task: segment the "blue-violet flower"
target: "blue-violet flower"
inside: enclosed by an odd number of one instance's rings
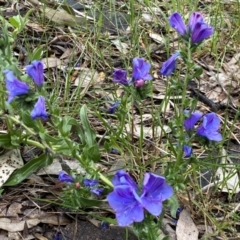
[[[117,221],[120,226],[127,226],[135,222],[141,222],[144,217],[144,208],[153,215],[158,217],[162,211],[162,202],[169,198],[173,195],[173,191],[172,187],[165,182],[165,178],[152,173],[146,173],[144,177],[142,193],[139,197],[138,192],[138,186],[130,176],[129,174],[122,170],[119,170],[115,175],[112,181],[114,189],[107,197],[110,206],[114,209],[116,213],[116,217]]]
[[[216,141],[221,141],[222,139],[222,135],[218,132],[220,127],[220,120],[218,116],[214,113],[208,113],[203,116],[203,121],[202,125],[198,128],[197,133],[198,135],[203,136],[209,139],[209,140]]]
[[[67,182],[65,183],[70,184],[74,182],[76,180],[71,176],[66,173],[67,172],[61,171],[60,170],[58,177],[59,181],[62,182]]]
[[[34,108],[31,112],[31,114],[30,114],[33,120],[38,119],[36,118],[40,118],[45,121],[46,121],[49,115],[48,114],[46,110],[45,100],[43,96],[41,96],[37,99],[39,100],[35,103]]]
[[[108,112],[108,113],[113,114],[114,114],[116,110],[120,103],[120,101],[117,101],[109,107]]]
[[[151,80],[153,79],[151,75],[149,73],[151,68],[151,64],[147,62],[142,58],[137,58],[137,57],[133,59],[133,72],[132,76],[135,82],[136,81],[141,79],[142,80]]]
[[[90,191],[91,192],[97,195],[98,196],[100,196],[104,190],[104,188],[100,188],[96,187],[99,183],[99,181],[98,180],[90,179],[85,179],[84,178],[83,183],[86,187],[89,187]]]
[[[26,83],[19,80],[14,76],[13,72],[9,70],[4,70],[6,71],[3,71],[6,77],[5,82],[6,80],[6,88],[9,94],[8,97],[8,103],[11,103],[16,96],[27,94],[29,90],[29,86]]]
[[[91,187],[95,186],[99,184],[99,181],[91,179],[85,179],[84,178],[83,183],[86,187]]]
[[[125,70],[120,69],[116,69],[112,75],[113,77],[113,82],[119,83],[123,85],[129,85],[130,83],[130,81],[128,81],[127,76],[127,71]]]
[[[26,66],[26,70],[27,74],[31,77],[37,86],[42,86],[44,79],[43,71],[44,71],[43,67],[43,63],[40,61],[34,60],[31,64]]]
[[[90,191],[91,192],[97,195],[98,196],[100,196],[104,190],[104,188],[91,188]]]
[[[184,145],[183,148],[184,157],[190,157],[192,153],[192,147],[188,146],[189,145]]]
[[[168,76],[175,70],[176,66],[176,62],[177,58],[181,55],[179,54],[181,53],[177,52],[173,54],[168,60],[164,62],[160,71],[161,74],[165,76]]]

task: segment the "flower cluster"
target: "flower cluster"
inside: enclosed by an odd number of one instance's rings
[[[98,196],[100,196],[104,190],[104,188],[102,188],[96,187],[99,185],[99,181],[91,179],[84,179],[83,182],[84,186],[89,188],[91,190],[89,191],[97,195]]]
[[[190,38],[192,44],[198,44],[202,42],[205,39],[209,37],[213,34],[214,30],[213,27],[210,26],[204,22],[202,15],[198,12],[193,12],[190,17],[187,27],[184,23],[181,15],[177,12],[175,12],[170,16],[169,20],[171,27],[173,27],[182,37],[186,39]]]
[[[13,72],[9,70],[5,70],[4,72],[5,76],[6,88],[8,92],[8,101],[6,102],[11,103],[14,99],[16,97],[22,95],[28,94],[30,89],[30,88],[27,83],[20,81],[16,76],[15,77]],[[26,70],[27,74],[31,77],[35,84],[40,88],[42,87],[44,81],[43,68],[43,62],[39,61],[34,60],[30,65],[26,66]],[[30,114],[33,120],[34,119],[40,118],[45,121],[46,121],[48,117],[48,114],[46,110],[45,100],[43,96],[40,96],[35,104],[33,109]]]
[[[138,57],[134,58],[132,62],[133,64],[133,68],[132,79],[129,80],[127,77],[127,72],[126,70],[118,69],[115,70],[112,76],[113,76],[113,82],[119,83],[123,85],[127,85],[134,84],[134,85],[136,88],[140,88],[145,85],[145,81],[149,81],[153,79],[151,75],[149,74],[151,67],[150,63],[146,62],[143,58],[136,58]]]
[[[188,131],[192,131],[194,128],[196,123],[201,119],[202,119],[202,124],[198,127],[196,133],[198,134],[197,135],[205,137],[209,140],[215,141],[218,142],[222,140],[222,136],[219,132],[220,124],[220,120],[218,116],[214,113],[208,113],[204,115],[201,112],[197,111],[195,112],[193,112],[184,122],[184,126],[187,132]],[[184,112],[187,113],[188,111]]]
[[[141,195],[138,194],[138,187],[134,180],[130,176],[130,175],[123,170],[119,170],[115,175],[112,180],[114,186],[114,190],[107,197],[109,205],[113,208],[116,213],[116,217],[117,221],[120,226],[127,226],[135,222],[139,222],[143,221],[144,217],[144,208],[150,213],[155,216],[159,216],[162,211],[162,202],[169,198],[173,195],[173,191],[172,187],[167,184],[164,177],[151,173],[145,173]]]
[[[89,188],[90,192],[96,194],[98,196],[100,196],[104,190],[104,188],[102,188],[96,187],[99,185],[99,181],[91,179],[84,179],[83,182],[84,186],[88,188]],[[64,182],[68,184],[73,184],[71,183],[75,182],[75,178],[74,178],[70,175],[69,175],[65,172],[64,171],[60,171],[58,178],[60,182]],[[76,184],[79,188],[79,184],[80,183]]]
[[[193,46],[197,45],[196,46],[202,42],[205,39],[209,37],[213,34],[214,30],[214,28],[205,23],[201,14],[197,12],[193,12],[190,17],[189,22],[187,26],[185,25],[181,16],[177,11],[170,16],[169,20],[171,27],[173,27],[183,38],[184,39],[188,41],[189,41],[190,38],[191,44]],[[180,58],[180,52],[176,52],[165,62],[164,62],[160,71],[161,75],[168,76],[175,70],[176,66],[176,61],[179,56]]]

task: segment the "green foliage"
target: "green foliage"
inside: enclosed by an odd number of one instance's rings
[[[88,121],[87,116],[87,109],[86,105],[83,105],[81,108],[80,113],[80,117],[83,129],[84,134],[80,135],[79,136],[83,144],[85,144],[84,148],[83,149],[83,153],[86,159],[92,160],[93,161],[97,161],[100,159],[100,155],[98,145],[96,139],[96,135],[94,131],[92,129]]]
[[[179,205],[177,197],[175,195],[173,196],[172,197],[168,199],[168,204],[170,207],[170,212],[172,217],[175,218],[176,218],[177,209],[179,208]]]
[[[52,163],[52,157],[49,156],[49,153],[43,153],[43,154],[36,158],[31,160],[22,167],[14,172],[10,177],[6,183],[5,182],[4,186],[12,186],[16,185],[20,183],[33,173],[39,169],[47,166]]]

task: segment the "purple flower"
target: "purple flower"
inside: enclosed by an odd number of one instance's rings
[[[6,84],[6,88],[9,94],[8,97],[8,103],[11,103],[15,97],[20,95],[27,94],[29,90],[29,86],[26,83],[19,80],[14,76],[13,72],[9,70],[4,70],[6,71],[3,71],[5,75],[6,79],[5,78]]]
[[[60,172],[58,176],[59,181],[62,182],[67,182],[65,183],[70,184],[74,182],[76,180],[71,176],[66,173],[67,172],[61,171]]]
[[[191,35],[191,40],[193,44],[202,42],[205,39],[209,37],[213,34],[214,30],[213,28],[205,23],[199,22],[198,21],[195,25]]]
[[[31,114],[30,114],[33,120],[38,119],[36,118],[40,118],[45,121],[46,121],[49,115],[48,114],[46,111],[45,100],[43,96],[41,96],[37,99],[39,100],[35,103],[34,108],[31,112]]]
[[[160,71],[162,75],[167,76],[168,76],[175,70],[176,66],[176,59],[181,55],[179,54],[181,53],[177,52],[173,54],[168,60],[164,62]]]
[[[137,58],[137,57],[133,59],[133,72],[132,77],[133,77],[135,81],[140,80],[151,80],[153,79],[151,75],[149,74],[151,67],[150,63],[146,62],[143,58]]]
[[[101,228],[102,230],[106,230],[109,229],[109,224],[106,222],[101,222]]]
[[[119,150],[112,148],[110,151],[111,154],[119,154],[121,152]]]
[[[184,126],[187,132],[188,131],[194,129],[195,124],[199,121],[203,114],[201,112],[197,111],[193,113],[192,113],[189,118],[187,118],[184,122]]]
[[[91,187],[95,186],[99,184],[99,181],[91,179],[85,179],[84,178],[83,183],[86,187]]]
[[[117,107],[118,107],[120,103],[121,102],[117,101],[109,107],[108,112],[108,113],[113,114],[115,113]]]
[[[170,26],[174,28],[180,35],[184,36],[186,34],[187,30],[187,28],[184,23],[181,15],[177,12],[173,13],[169,18]]]
[[[42,86],[44,79],[43,71],[44,71],[43,67],[43,63],[40,61],[34,60],[30,65],[26,66],[26,70],[27,74],[31,77],[37,86]]]
[[[175,12],[170,16],[169,21],[171,26],[182,36],[186,38],[191,37],[191,40],[192,44],[196,44],[201,42],[212,35],[214,31],[214,28],[205,23],[201,14],[197,12],[193,12],[190,17],[189,21],[188,26],[185,25],[181,16],[179,13]]]
[[[192,153],[192,147],[185,145],[184,144],[183,149],[184,157],[190,157]]]
[[[113,77],[113,82],[119,83],[125,85],[129,85],[130,83],[127,79],[127,72],[126,70],[116,69],[112,75]]]
[[[164,177],[159,176],[152,173],[146,173],[144,177],[142,193],[139,197],[138,192],[138,186],[130,176],[124,171],[120,169],[115,175],[112,181],[114,189],[107,197],[110,206],[115,210],[116,214],[116,218],[120,226],[127,226],[135,222],[141,222],[144,217],[144,209],[145,209],[155,216],[159,216],[162,211],[162,202],[169,198],[173,195],[173,191],[172,187],[166,184]]]
[[[203,136],[209,139],[209,140],[216,141],[221,141],[222,139],[222,135],[218,132],[220,127],[220,120],[218,116],[214,113],[208,113],[203,116],[203,121],[202,125],[198,128],[197,133],[198,135]]]
[[[104,188],[91,188],[90,191],[91,192],[97,195],[98,196],[100,196],[104,190]]]
[[[95,187],[99,184],[99,181],[91,179],[85,179],[84,178],[83,183],[86,187],[89,187],[90,191],[91,192],[97,195],[98,196],[100,196],[104,190],[104,188],[99,188]]]

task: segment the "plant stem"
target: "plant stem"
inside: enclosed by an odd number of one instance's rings
[[[21,126],[25,128],[26,131],[32,135],[36,135],[33,131],[20,121],[17,119],[11,116],[8,116],[8,119],[10,119],[16,123],[21,125]]]

